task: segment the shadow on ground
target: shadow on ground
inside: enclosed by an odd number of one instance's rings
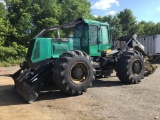
[[[0,76],[9,77],[13,76],[11,75],[13,74],[0,74]]]
[[[0,106],[7,106],[14,105],[27,104],[27,103],[23,97],[18,94],[14,88],[14,86],[12,85],[2,85],[4,86],[0,86]],[[69,97],[68,95],[64,94],[58,90],[53,88],[52,90],[50,86],[49,89],[50,90],[48,90],[44,88],[42,88],[42,91],[41,89],[38,99],[34,102],[38,101],[49,100],[55,99],[59,99]]]
[[[27,102],[18,94],[14,88],[14,86],[12,85],[2,85],[4,86],[0,86],[0,106],[18,105],[23,104],[27,104]],[[37,101],[50,100],[59,99],[69,97],[71,97],[61,92],[56,87],[52,85],[53,86],[44,86],[42,87],[38,98],[35,102]],[[93,83],[93,87],[105,87],[118,86],[122,86],[127,84],[124,84],[120,81],[119,80],[115,81],[110,81],[109,78],[105,81],[104,81],[100,79],[95,80]]]
[[[13,87],[13,85],[2,85],[4,86],[0,86],[0,106],[5,106],[14,105],[23,104],[26,102],[21,98],[22,97],[18,95]]]
[[[120,86],[125,86],[130,84],[127,84],[121,82],[121,81],[117,79],[116,81],[110,80],[113,78],[110,77],[108,78],[106,79],[108,80],[104,80],[106,81],[99,79],[95,79],[97,80],[93,81],[93,83],[92,87],[107,87]]]
[[[53,86],[46,85],[44,86],[42,86],[40,92],[38,99],[36,101],[51,100],[55,99],[59,99],[63,98],[70,97],[70,96],[61,92],[56,86],[52,85]]]

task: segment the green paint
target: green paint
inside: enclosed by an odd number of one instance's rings
[[[33,63],[47,59],[49,59],[51,56],[51,38],[36,38],[35,43],[33,48],[32,57],[31,55],[31,60]]]
[[[66,39],[69,41],[54,41],[54,38],[52,41],[52,55],[51,53],[52,58],[59,58],[59,54],[60,55],[70,50],[73,50],[73,39]]]

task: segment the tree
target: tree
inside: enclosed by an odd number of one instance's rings
[[[145,21],[142,21],[138,23],[137,28],[137,32],[138,36],[144,36],[145,34],[144,27],[145,29],[146,23]]]
[[[30,32],[29,34],[28,30],[32,30],[32,26],[31,15],[29,12],[30,12],[31,0],[5,0],[8,11],[8,19],[11,25],[12,30],[9,36],[8,37],[8,44],[11,44],[13,42],[17,42],[18,44],[25,45],[27,46],[28,40],[29,38],[30,40]]]
[[[104,17],[99,16],[94,18],[95,20],[103,22],[109,22],[107,23],[112,24],[113,20],[114,17],[111,15],[107,15],[109,16],[102,16]]]
[[[138,36],[144,36],[149,35],[160,34],[160,23],[156,23],[149,21],[151,22],[149,22],[142,21],[138,23],[138,27],[137,30],[138,28],[137,34],[138,32]]]
[[[120,19],[116,16],[115,16],[112,21],[111,26],[112,34],[112,38],[113,40],[117,40],[119,38],[123,35],[122,29],[122,25],[120,23]]]
[[[6,17],[7,13],[7,10],[6,10],[4,5],[1,1],[0,4],[0,46],[3,45],[4,45],[6,39],[9,31],[9,23]]]
[[[40,0],[42,1],[38,0],[33,0],[32,3],[33,4],[31,8],[32,21],[34,29],[33,34],[37,34],[39,32],[43,29],[53,26],[58,25],[58,20],[61,15],[61,9],[59,3],[58,5],[56,0],[44,0],[46,1]]]
[[[95,18],[95,20],[103,22],[108,22],[110,26],[112,37],[113,40],[115,40],[119,38],[121,35],[122,37],[122,27],[120,23],[119,25],[120,21],[120,20],[117,16],[113,16],[110,15],[102,17],[98,16],[99,17]]]
[[[4,18],[2,19],[6,18],[7,12],[7,10],[6,10],[4,5],[1,1],[0,3],[0,18]]]
[[[28,41],[39,32],[43,29],[46,28],[57,25],[62,24],[64,24],[72,21],[79,17],[82,17],[87,18],[91,17],[90,10],[90,3],[86,0],[79,1],[71,0],[22,0],[5,0],[6,2],[7,7],[8,11],[8,18],[13,28],[12,34],[10,36],[10,41],[15,42],[16,42],[22,45],[27,46]],[[55,34],[51,34],[53,38],[53,36]]]
[[[84,18],[88,19],[86,18],[91,18],[92,16],[90,12],[91,12],[90,10],[90,6],[91,6],[90,2],[87,1],[89,0],[59,0],[59,2],[58,2],[60,5],[62,11],[61,11],[62,13],[60,17],[59,18],[59,24],[62,24],[70,22],[80,17]]]
[[[135,28],[137,28],[137,24],[135,23],[137,23],[136,19],[133,15],[132,11],[128,9],[124,9],[124,11],[121,11],[118,15],[117,13],[117,17],[120,19],[120,23],[122,26],[122,31],[123,35],[127,35],[130,34],[135,33],[137,29]]]
[[[127,9],[124,9],[124,11],[122,11],[114,16],[109,15],[107,16],[95,18],[97,20],[105,22],[105,21],[109,23],[111,27],[112,35],[113,40],[115,40],[119,38],[119,37],[123,35],[123,36],[125,35],[132,34],[137,32],[137,23],[136,19],[133,15],[131,10]]]
[[[155,27],[156,31],[155,29],[155,34],[160,34],[160,22],[159,22],[157,23],[156,23]]]

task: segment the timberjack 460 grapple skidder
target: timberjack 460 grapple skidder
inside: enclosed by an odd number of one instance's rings
[[[110,27],[108,23],[104,23],[96,21],[79,18],[74,21],[66,25],[56,26],[43,30],[36,36],[31,40],[29,45],[28,52],[26,57],[26,61],[21,65],[21,69],[12,75],[13,80],[14,79],[16,91],[29,103],[35,101],[39,94],[40,90],[42,84],[53,81],[55,84],[61,91],[70,95],[80,95],[87,90],[88,87],[92,85],[92,81],[95,80],[96,76],[102,77],[109,76],[112,72],[114,68],[120,81],[125,83],[132,84],[139,83],[144,77],[145,73],[149,74],[153,73],[156,68],[151,65],[146,59],[147,55],[145,52],[144,48],[136,39],[136,35],[123,36],[117,41],[127,41],[123,48],[119,49],[115,48],[112,44],[110,32]],[[66,29],[67,31],[71,31],[71,33],[68,37],[64,38],[60,38],[60,31]],[[57,38],[47,38],[43,36],[47,33],[52,31],[56,31]]]

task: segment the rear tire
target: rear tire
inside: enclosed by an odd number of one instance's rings
[[[79,95],[86,91],[88,87],[92,85],[92,80],[96,79],[94,77],[94,75],[95,71],[93,65],[93,63],[90,57],[85,53],[81,51],[77,50],[75,51],[70,51],[63,54],[59,57],[55,63],[55,66],[53,70],[54,74],[53,79],[55,79],[55,82],[56,84],[62,92],[66,93],[70,95]]]
[[[118,59],[117,60],[116,67],[115,71],[116,69],[117,74],[116,74],[117,76],[122,82],[132,84],[136,84],[142,81],[140,80],[144,78],[145,70],[145,66],[143,58],[138,54],[134,53],[136,52],[129,52],[125,52],[121,54],[120,55]]]

